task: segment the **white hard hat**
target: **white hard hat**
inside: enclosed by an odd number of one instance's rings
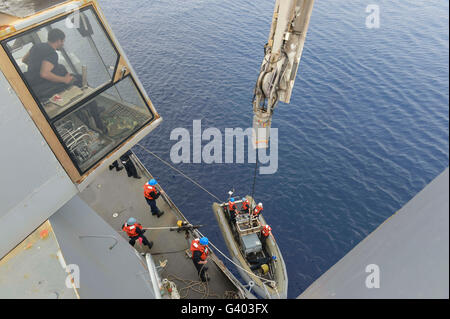
[[[258,203],[258,206],[263,207],[263,205],[260,201],[260,203]]]

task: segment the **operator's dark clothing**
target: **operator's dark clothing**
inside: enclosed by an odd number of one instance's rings
[[[108,131],[101,118],[101,113],[103,112],[104,108],[100,106],[98,106],[97,102],[95,100],[88,102],[85,106],[78,110],[76,113],[79,119],[84,123],[90,127],[89,122],[89,118],[93,118],[96,126],[102,133],[107,134]]]
[[[68,72],[65,66],[58,63],[58,53],[47,43],[38,43],[33,46],[30,51],[29,57],[27,62],[28,66],[28,70],[24,75],[31,87],[33,91],[42,102],[50,98],[55,94],[59,93],[75,85],[81,88],[82,84],[82,77],[78,74],[72,74],[74,79],[72,83],[68,84],[57,82],[52,82],[41,77],[41,68],[44,61],[51,63],[54,67],[51,72],[58,76],[66,76]],[[90,116],[94,119],[96,126],[101,132],[106,134],[107,130],[101,119],[100,113],[104,110],[98,106],[96,101],[91,101],[76,113],[78,117],[84,124],[88,125]]]
[[[57,75],[64,76],[62,66],[58,64],[58,55],[55,49],[54,49],[47,43],[38,43],[31,48],[28,63],[28,68],[27,77],[32,85],[41,80],[40,74],[42,62],[47,61],[54,65],[55,68],[51,71]]]
[[[38,43],[31,48],[28,63],[28,70],[25,74],[25,77],[35,93],[41,100],[49,98],[55,94],[68,88],[73,84],[58,83],[46,80],[40,74],[43,61],[49,61],[54,67],[51,72],[58,76],[65,76],[68,72],[64,65],[58,64],[58,55],[55,49],[54,49],[47,43]],[[76,85],[81,86],[81,77],[77,76],[74,76]]]
[[[203,282],[205,282],[207,281],[206,277],[205,272],[207,269],[206,264],[200,264],[197,262],[202,261],[201,257],[202,253],[201,251],[194,251],[193,256],[193,262],[198,272],[199,276]]]

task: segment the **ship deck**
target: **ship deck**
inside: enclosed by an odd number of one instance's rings
[[[64,268],[65,262],[52,227],[50,223],[46,221],[4,257],[0,261],[0,299],[75,299],[79,298],[78,293],[75,289],[67,289],[66,284],[66,280],[67,274]]]
[[[141,179],[128,177],[125,169],[120,171],[112,170],[106,170],[81,193],[80,197],[124,238],[128,239],[127,235],[120,228],[129,217],[134,217],[145,227],[175,227],[178,219],[185,220],[184,216],[172,202],[166,194],[157,199],[157,205],[161,211],[166,212],[159,218],[151,215],[150,209],[143,195],[143,186],[152,176],[133,155],[134,161]],[[188,251],[193,238],[192,233],[187,240],[184,232],[170,231],[166,228],[157,230],[147,230],[145,234],[148,240],[154,243],[151,249],[146,246],[141,247],[137,241],[135,248],[140,253],[151,253],[156,266],[167,259],[167,263],[161,272],[161,278],[166,278],[175,283],[182,298],[194,299],[207,298],[236,298],[243,289],[235,287],[238,283],[236,278],[228,271],[220,260],[213,254],[209,259],[207,273],[211,280],[205,284],[199,280],[197,271],[191,259],[187,257],[186,250]]]

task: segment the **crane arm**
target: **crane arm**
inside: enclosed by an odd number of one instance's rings
[[[268,146],[271,121],[274,109],[279,101],[289,103],[305,41],[308,27],[313,6],[315,0],[276,0],[268,42],[264,47],[265,51],[264,57],[254,91],[253,104],[254,117],[253,120],[253,144],[255,148],[267,148]]]

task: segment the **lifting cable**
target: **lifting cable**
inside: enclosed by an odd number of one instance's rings
[[[142,149],[156,158],[166,165],[174,170],[189,180],[197,186],[216,199],[220,202],[222,202],[222,200],[218,197],[210,192],[208,190],[181,171],[173,166],[169,163],[161,158],[157,155],[138,143],[136,145],[140,146]]]
[[[153,152],[149,150],[145,147],[138,143],[135,145],[139,146],[145,151],[159,160],[164,164],[178,173],[187,179],[207,193],[211,196],[216,199],[220,202],[222,202],[222,200],[217,196],[213,194],[204,187],[190,177],[188,176],[180,170],[176,168],[172,165],[166,161],[164,160]],[[256,151],[256,157],[254,173],[252,189],[251,194],[251,198],[254,199],[254,195],[256,182],[258,163],[258,151]]]
[[[254,202],[254,195],[256,180],[257,175],[258,159],[258,149],[256,149],[256,158],[254,174],[253,180],[253,184],[251,193],[251,197]]]

